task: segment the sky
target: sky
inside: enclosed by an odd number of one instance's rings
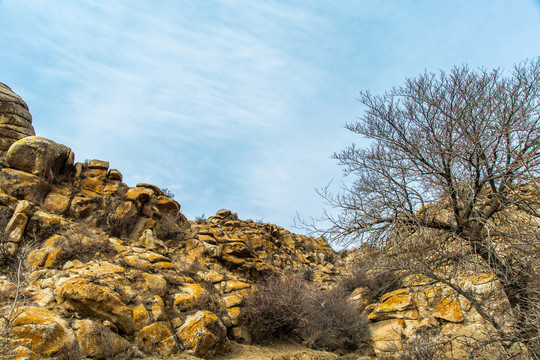
[[[357,100],[360,90],[381,93],[426,70],[436,72],[460,65],[510,70],[515,63],[540,55],[540,0],[297,0],[146,0],[78,0],[0,0],[0,81],[8,85],[28,103],[36,133],[73,148],[77,162],[95,158],[109,161],[111,167],[121,171],[128,186],[143,182],[171,190],[188,219],[212,215],[220,208],[229,208],[242,219],[270,222],[294,231],[294,217],[319,217],[325,205],[314,189],[347,180],[331,155],[354,143],[365,147],[367,142],[342,127],[357,120],[364,110]]]

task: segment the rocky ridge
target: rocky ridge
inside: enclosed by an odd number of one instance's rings
[[[270,274],[300,273],[323,289],[331,288],[354,269],[350,266],[362,256],[362,249],[350,251],[346,256],[339,255],[323,240],[292,233],[275,225],[239,219],[232,211],[223,209],[207,219],[188,221],[182,213],[180,204],[156,186],[150,184],[126,185],[119,170],[109,168],[109,162],[95,159],[83,163],[74,161],[74,155],[70,148],[34,134],[27,105],[6,86],[0,83],[0,148],[5,166],[0,170],[0,227],[3,231],[1,247],[2,271],[0,278],[0,327],[6,330],[0,337],[5,350],[0,356],[12,359],[56,358],[61,359],[103,359],[157,356],[173,358],[185,354],[206,358],[230,352],[235,343],[250,344],[250,331],[240,322],[245,301],[259,280]],[[349,300],[359,306],[358,315],[369,318],[369,333],[362,341],[365,346],[347,359],[398,357],[408,341],[429,331],[434,336],[448,338],[448,353],[459,358],[468,358],[456,338],[478,336],[490,330],[467,301],[450,288],[414,274],[406,276],[398,289],[373,298],[363,287],[354,288]],[[491,273],[463,274],[470,290],[492,297],[501,294],[498,282]],[[508,309],[505,299],[500,299],[500,309]]]

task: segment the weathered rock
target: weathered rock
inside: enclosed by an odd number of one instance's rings
[[[181,289],[182,292],[174,295],[174,306],[180,311],[184,311],[194,307],[194,305],[203,306],[208,300],[209,295],[203,288],[200,284],[184,284]]]
[[[100,160],[96,159],[92,159],[88,161],[87,168],[92,169],[100,169],[105,170],[105,173],[109,168],[109,162],[107,161]]]
[[[413,301],[413,297],[409,293],[409,289],[400,289],[385,295],[381,299],[383,302],[374,309],[368,318],[375,321],[391,319],[391,318],[404,319],[418,319],[418,312]]]
[[[159,213],[163,215],[168,214],[175,214],[179,212],[180,210],[180,206],[178,202],[165,196],[159,196],[155,205],[159,212]]]
[[[88,320],[79,320],[74,322],[73,327],[77,330],[76,333],[81,350],[84,355],[97,359],[109,359],[121,353],[125,353],[131,348],[131,344],[125,339],[113,332],[108,328],[94,321]]]
[[[149,200],[154,194],[152,190],[145,187],[133,187],[128,189],[126,196],[126,200],[131,201],[133,201],[137,206],[139,208]]]
[[[27,223],[30,216],[32,216],[34,207],[33,204],[26,200],[21,200],[18,204],[13,214],[4,231],[4,233],[8,242],[19,243],[23,238]]]
[[[21,97],[14,92],[6,85],[0,82],[0,157],[4,157],[5,153],[13,143],[25,137],[36,135],[32,124],[32,117],[29,111],[27,104],[23,101]]]
[[[85,278],[71,278],[64,281],[54,292],[57,302],[66,308],[80,313],[87,316],[96,316],[100,318],[109,320],[125,333],[131,334],[134,330],[134,326],[133,311],[123,303],[119,295],[111,292],[110,289],[104,286],[90,283]]]
[[[50,189],[50,185],[42,178],[23,171],[8,168],[0,169],[0,188],[8,195],[18,199],[23,199],[39,205]]]
[[[154,323],[143,328],[136,334],[136,341],[139,346],[145,353],[165,356],[169,356],[177,352],[178,350],[171,328],[168,322],[161,321]]]
[[[109,179],[110,180],[115,180],[122,181],[123,177],[120,171],[116,169],[110,169],[107,176]]]
[[[133,308],[134,328],[135,332],[139,330],[148,324],[150,317],[148,312],[145,307],[141,304],[139,304]]]
[[[188,317],[183,325],[176,331],[179,338],[185,342],[188,352],[203,358],[209,358],[218,354],[230,351],[230,342],[226,335],[227,331],[225,326],[223,325],[215,314],[207,311],[200,311],[192,316]]]
[[[11,331],[14,338],[19,339],[24,339],[28,341],[30,349],[40,355],[53,355],[63,346],[74,341],[74,337],[66,322],[51,311],[45,309],[34,307],[24,309],[15,319]]]
[[[33,251],[28,255],[27,260],[32,266],[36,268],[42,266],[47,268],[54,267],[60,264],[62,257],[68,248],[69,244],[67,240],[62,236],[54,235],[48,239],[41,248]]]
[[[65,214],[70,207],[71,201],[71,193],[70,189],[55,187],[54,186],[44,199],[43,205],[43,209],[51,213],[61,215]]]
[[[95,210],[99,208],[101,202],[97,198],[93,197],[79,196],[75,196],[71,202],[70,209],[69,211],[70,215],[76,219],[83,219],[91,215]]]
[[[166,309],[165,304],[162,298],[158,295],[154,295],[154,302],[152,305],[151,310],[154,321],[164,321],[168,319],[168,317],[166,313]]]
[[[154,275],[146,273],[143,273],[142,276],[145,281],[142,286],[143,287],[143,291],[151,293],[153,295],[158,295],[162,297],[167,293],[167,282],[162,276],[158,275]]]
[[[369,342],[374,349],[377,355],[384,356],[390,355],[400,349],[402,345],[401,341],[405,324],[405,320],[401,319],[391,319],[389,320],[381,321],[370,324],[369,329]]]
[[[465,318],[461,308],[457,300],[449,298],[450,299],[444,299],[435,305],[434,310],[433,316],[439,319],[443,319],[450,322],[458,323],[463,322]]]
[[[37,136],[28,136],[13,143],[8,150],[6,154],[6,161],[9,167],[30,173],[48,180],[52,180],[57,175],[64,175],[67,171],[71,171],[71,167],[73,166],[74,156],[70,148],[64,145],[55,142],[49,139]]]

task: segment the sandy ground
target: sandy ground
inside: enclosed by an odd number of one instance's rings
[[[230,353],[214,357],[215,360],[255,360],[259,359],[264,360],[335,360],[339,358],[339,355],[327,352],[308,349],[302,345],[287,341],[281,341],[274,344],[263,346],[245,345],[232,342],[232,350]],[[201,360],[193,356],[183,354],[167,358],[159,358],[157,357],[145,358],[145,360],[161,360],[165,359],[176,360]],[[342,357],[343,360],[356,359],[356,357],[348,357]]]

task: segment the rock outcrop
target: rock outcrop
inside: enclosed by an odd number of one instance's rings
[[[0,158],[5,158],[5,153],[13,143],[25,137],[36,135],[32,124],[32,118],[27,105],[20,96],[15,93],[6,85],[0,82]]]
[[[272,224],[239,219],[231,210],[222,209],[209,218],[190,221],[180,212],[181,206],[156,186],[144,183],[131,187],[124,183],[121,171],[110,169],[109,162],[96,159],[74,163],[74,155],[68,147],[35,135],[26,103],[0,82],[0,154],[6,165],[0,171],[0,271],[0,331],[0,358],[15,359],[93,359],[171,357],[182,353],[208,359],[230,351],[237,343],[250,343],[250,334],[242,322],[246,301],[261,279],[274,274],[301,274],[323,291],[335,287],[343,276],[348,274],[360,251],[337,254],[324,239],[298,235]],[[397,358],[409,342],[427,334],[434,339],[443,339],[448,348],[444,354],[466,358],[466,350],[458,340],[481,336],[491,330],[472,304],[450,287],[415,274],[406,274],[398,289],[370,297],[367,288],[355,286],[348,300],[358,306],[358,316],[368,319],[369,334],[360,340],[362,347],[349,359]],[[458,273],[464,288],[474,294],[497,299],[496,309],[509,310],[508,302],[501,294],[500,285],[492,273]],[[291,356],[281,354],[274,359],[334,359],[338,355],[296,350]],[[490,358],[488,349],[477,358]]]

